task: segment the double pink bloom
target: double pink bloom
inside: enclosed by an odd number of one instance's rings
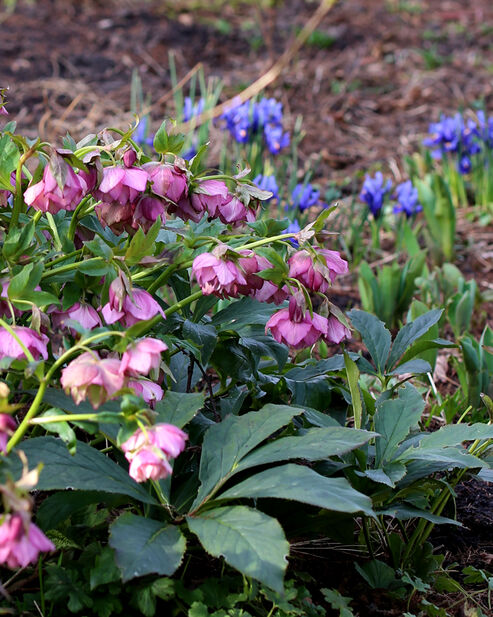
[[[288,260],[289,268],[289,276],[298,280],[309,290],[315,292],[326,293],[338,274],[345,274],[348,270],[348,265],[346,261],[342,259],[337,251],[318,249],[319,256],[312,256],[309,251],[305,250],[298,251]]]
[[[138,482],[143,482],[150,479],[155,480],[165,478],[173,472],[169,462],[169,458],[175,458],[184,450],[187,435],[174,425],[162,423],[143,430],[139,428],[122,446],[125,456],[130,463],[129,475]]]
[[[70,211],[75,209],[85,195],[88,189],[87,183],[82,174],[76,174],[70,165],[64,161],[62,157],[58,157],[58,160],[63,167],[64,182],[62,187],[58,184],[49,164],[45,166],[43,174],[43,179],[39,182],[29,187],[24,194],[24,199],[25,203],[42,212],[49,212],[54,215],[61,210],[66,210]]]
[[[55,546],[33,522],[23,520],[21,514],[16,513],[14,514],[6,514],[3,521],[0,525],[0,563],[5,564],[10,568],[26,567],[28,564],[36,562],[40,552],[52,551],[55,550]]]
[[[70,393],[76,404],[88,398],[94,410],[124,387],[125,375],[120,372],[120,360],[112,358],[101,359],[96,352],[85,352],[78,357],[62,370],[61,385],[66,392]]]
[[[129,291],[127,287],[119,276],[110,283],[109,294],[109,301],[102,309],[102,313],[107,324],[118,322],[122,323],[127,328],[141,321],[150,319],[158,314],[165,318],[164,312],[156,300],[147,291],[136,288],[131,289],[133,295],[129,295]]]
[[[205,295],[215,295],[221,298],[237,298],[240,294],[253,296],[263,288],[265,281],[256,274],[273,266],[267,259],[257,255],[253,251],[245,250],[240,252],[238,258],[234,260],[224,258],[228,247],[219,244],[211,253],[203,253],[195,258],[192,265],[192,272]]]
[[[101,320],[96,310],[89,304],[78,302],[65,311],[58,311],[56,310],[51,313],[51,317],[52,325],[54,329],[62,328],[66,326],[66,322],[70,320],[75,321],[87,330],[91,330],[94,328],[102,325]],[[72,334],[76,331],[72,330]]]
[[[350,330],[345,326],[332,314],[327,318],[316,313],[311,314],[304,306],[304,302],[297,293],[290,298],[289,308],[283,309],[273,314],[266,324],[265,331],[269,330],[276,341],[283,343],[295,349],[299,349],[311,346],[321,338],[330,343],[338,343],[351,336]]]

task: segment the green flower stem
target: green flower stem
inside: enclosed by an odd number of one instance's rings
[[[163,285],[173,273],[182,268],[184,269],[189,267],[192,265],[192,261],[181,264],[172,264],[165,269],[149,286],[146,290],[150,293],[153,293]]]
[[[67,422],[71,421],[75,422],[80,421],[100,421],[100,414],[96,413],[86,413],[84,414],[69,414],[65,416],[47,416],[40,418],[33,418],[30,422],[31,425],[40,425],[50,423],[63,422]]]
[[[185,306],[198,299],[204,296],[203,290],[201,290],[191,294],[191,295],[174,304],[164,311],[165,316],[168,316],[179,310]],[[160,317],[160,315],[157,316]]]
[[[83,198],[76,208],[72,216],[71,221],[68,232],[68,239],[73,241],[80,213],[92,197],[88,196]]]
[[[76,262],[74,263],[65,265],[43,273],[41,278],[43,279],[77,269],[82,262]],[[83,261],[84,264],[103,262],[104,260],[100,257],[95,257]]]
[[[61,262],[71,258],[82,254],[83,249],[79,249],[69,253],[68,253],[56,258],[49,262],[45,264],[45,268],[48,268],[53,266]]]
[[[22,169],[24,164],[33,153],[35,148],[33,146],[20,157],[16,170],[16,184],[13,209],[9,227],[9,229],[17,226],[20,213],[24,204],[22,189]]]
[[[35,362],[34,358],[31,353],[10,325],[6,323],[3,319],[0,318],[0,324],[16,341],[18,343],[29,362],[33,363]]]
[[[84,155],[96,150],[103,151],[107,151],[109,147],[105,146],[92,145],[88,146],[85,146],[75,151],[74,154],[77,158],[81,159]]]
[[[50,368],[46,375],[40,383],[39,389],[26,415],[10,439],[7,445],[7,454],[19,443],[29,426],[32,420],[36,415],[41,404],[47,387],[51,379],[56,371],[70,356],[90,343],[112,336],[117,336],[124,337],[125,333],[117,331],[109,331],[96,334],[86,339],[82,340],[76,345],[68,350],[58,358]]]
[[[273,242],[286,239],[293,238],[297,235],[293,233],[285,233],[276,236],[265,238],[261,240],[256,241],[234,248],[235,251],[245,250],[246,249],[252,249]]]

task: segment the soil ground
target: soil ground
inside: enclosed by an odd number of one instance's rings
[[[9,86],[8,109],[22,133],[57,141],[68,129],[76,138],[110,125],[123,126],[132,121],[130,110],[131,76],[136,68],[142,81],[144,95],[151,97],[153,129],[157,127],[165,114],[174,115],[170,94],[169,51],[174,53],[179,80],[201,62],[207,78],[216,77],[225,82],[224,96],[232,96],[265,72],[289,44],[318,5],[314,2],[287,0],[272,8],[259,8],[270,3],[229,3],[218,9],[220,3],[189,0],[159,1],[37,0],[33,3],[19,1],[13,14],[0,13],[0,86]],[[282,101],[289,123],[302,114],[305,137],[300,147],[300,164],[306,169],[317,160],[318,181],[340,181],[381,165],[402,180],[402,157],[415,151],[431,123],[441,114],[482,105],[493,112],[493,2],[486,0],[347,0],[339,2],[320,24],[316,34],[267,92]],[[453,530],[432,536],[436,547],[447,551],[447,560],[492,570],[493,490],[486,484],[466,484],[458,488],[457,514],[467,527],[466,532]],[[459,254],[459,265],[468,277],[475,276],[483,292],[493,289],[492,230],[463,220],[458,227],[464,251]],[[341,303],[358,297],[350,282],[339,292]],[[485,303],[477,327],[479,331],[493,312],[493,303]],[[373,609],[374,602],[367,605],[367,615],[398,615],[393,610]],[[447,600],[438,600],[447,609]]]

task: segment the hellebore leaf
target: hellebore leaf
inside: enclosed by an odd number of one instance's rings
[[[178,527],[125,512],[110,527],[110,535],[109,544],[115,551],[116,562],[121,571],[124,582],[143,575],[154,573],[170,576],[174,573],[181,563],[186,546],[185,540]]]
[[[244,574],[260,581],[282,594],[284,573],[286,569],[289,546],[281,526],[277,520],[257,510],[243,506],[232,506],[209,510],[198,516],[186,518],[192,532],[196,534],[205,550],[215,557],[223,556],[226,562]]]

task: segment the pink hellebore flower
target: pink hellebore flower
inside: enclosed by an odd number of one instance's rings
[[[111,324],[119,321],[127,328],[141,321],[150,319],[159,313],[165,319],[165,313],[155,299],[147,291],[133,287],[132,293],[132,297],[126,293],[122,293],[120,289],[121,284],[118,278],[111,283],[109,291],[109,302],[102,309],[102,313],[107,324]]]
[[[261,302],[272,303],[278,305],[285,301],[289,295],[289,291],[288,287],[284,285],[281,289],[275,284],[268,280],[264,280],[262,287],[256,291],[253,297]]]
[[[136,230],[139,226],[146,232],[149,230],[159,217],[160,217],[163,224],[165,221],[165,207],[163,203],[160,199],[154,197],[144,196],[138,201],[133,214],[132,227]]]
[[[68,320],[72,320],[79,323],[85,330],[90,330],[103,324],[95,308],[88,304],[78,302],[65,311],[54,311],[51,317],[53,328],[57,329],[65,326]],[[72,332],[76,332],[73,329]]]
[[[133,376],[142,375],[147,375],[151,370],[159,368],[161,361],[161,352],[168,349],[167,345],[160,340],[152,338],[144,338],[134,343],[127,349],[123,355],[120,367],[120,372]]]
[[[26,327],[18,326],[12,326],[13,331],[31,353],[36,361],[41,357],[46,360],[48,357],[47,345],[49,341],[48,337]],[[7,357],[17,359],[26,359],[23,349],[16,339],[4,328],[0,328],[0,358]]]
[[[168,458],[176,458],[183,450],[188,436],[175,425],[162,423],[153,426],[145,430],[139,429],[121,446],[126,458],[130,462],[129,475],[139,483],[149,479],[155,480],[167,477],[172,471]]]
[[[152,405],[154,403],[161,400],[163,398],[164,392],[162,388],[156,383],[147,379],[139,379],[141,380],[130,379],[128,383],[128,387],[134,390],[135,394],[143,398],[145,402]]]
[[[246,206],[235,196],[231,196],[230,200],[222,204],[217,206],[217,214],[222,222],[226,224],[230,223],[251,222],[255,221],[256,216],[254,210]]]
[[[61,384],[66,393],[70,393],[76,404],[88,398],[94,409],[98,408],[104,402],[110,398],[124,386],[125,377],[120,371],[120,361],[112,358],[100,359],[96,352],[85,352],[73,361],[62,371]]]
[[[122,206],[134,202],[137,198],[146,188],[148,178],[147,174],[143,169],[112,166],[112,167],[104,167],[102,180],[97,189],[93,191],[95,197],[105,203],[109,203],[116,202]]]
[[[329,287],[329,272],[325,267],[325,272],[323,272],[323,266],[315,261],[310,253],[306,250],[297,251],[288,261],[289,267],[289,276],[298,280],[308,289],[315,292],[325,293]]]
[[[346,339],[351,339],[351,331],[333,315],[329,315],[328,322],[327,333],[325,337],[328,342],[337,344]]]
[[[4,413],[0,413],[0,452],[5,453],[7,444],[8,438],[12,435],[16,428],[16,423],[13,417]]]
[[[157,452],[153,449],[143,448],[131,459],[129,470],[129,475],[137,482],[144,482],[149,479],[154,480],[164,479],[172,473],[172,468],[167,458]]]
[[[0,526],[0,563],[5,564],[10,568],[26,567],[28,564],[36,562],[40,552],[51,551],[55,550],[55,546],[32,521],[25,522],[20,514],[16,513],[14,514],[6,514],[3,522]]]
[[[198,183],[190,195],[190,199],[192,206],[196,212],[204,213],[206,210],[211,217],[217,217],[217,209],[230,201],[231,196],[226,185],[223,181],[213,180],[205,180]]]
[[[348,262],[341,257],[339,252],[331,250],[325,249],[318,249],[318,252],[323,255],[326,261],[327,266],[329,270],[329,274],[331,282],[334,282],[336,276],[340,274],[344,274],[348,272]]]
[[[43,179],[39,182],[29,187],[24,194],[24,200],[26,204],[32,206],[34,209],[55,214],[61,210],[74,210],[87,192],[87,184],[83,177],[75,173],[71,166],[59,157],[60,165],[64,166],[65,177],[63,188],[59,186],[49,164],[45,166],[43,174]]]
[[[186,172],[177,165],[172,165],[168,163],[150,162],[143,164],[142,169],[148,174],[148,178],[152,184],[151,189],[152,193],[175,203],[175,204],[188,195],[188,188]]]
[[[327,318],[315,313],[311,316],[309,311],[303,308],[299,305],[295,296],[291,296],[289,303],[289,308],[283,309],[275,313],[268,321],[265,328],[266,333],[269,328],[273,336],[276,341],[285,344],[295,349],[299,349],[311,346],[322,336],[327,335]]]
[[[247,280],[238,267],[233,261],[228,261],[221,259],[210,253],[203,253],[195,258],[192,265],[192,274],[196,279],[205,295],[209,295],[213,294],[221,298],[238,297],[238,286],[247,286]]]

